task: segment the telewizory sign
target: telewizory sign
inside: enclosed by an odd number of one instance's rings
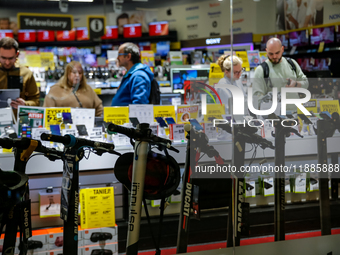
[[[45,30],[71,30],[73,27],[73,16],[71,15],[65,15],[47,14],[25,13],[18,13],[17,15],[19,26],[20,29],[24,29]]]

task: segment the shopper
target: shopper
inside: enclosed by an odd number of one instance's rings
[[[34,106],[39,106],[39,91],[34,78],[33,73],[26,67],[22,66],[21,67],[17,61],[17,58],[19,54],[19,45],[17,41],[9,37],[5,37],[0,40],[0,89],[11,89],[16,88],[20,89],[20,98],[11,101],[10,105],[15,109],[17,109],[19,105]]]
[[[241,76],[243,71],[242,65],[242,61],[239,57],[235,56],[231,57],[230,55],[221,55],[217,61],[217,64],[222,68],[220,69],[224,72],[224,76],[218,83],[218,85],[229,84],[229,85],[233,85],[237,87],[242,90],[243,94],[245,94],[242,83],[241,82],[237,82]],[[217,88],[216,90],[220,97],[223,104],[225,104],[226,114],[231,114],[229,111],[229,104],[230,104],[229,100],[232,96],[232,95],[229,90],[224,89],[220,88]],[[232,63],[233,65],[233,77],[230,76],[232,76],[231,69]]]
[[[112,100],[111,106],[127,106],[130,104],[149,104],[149,99],[151,87],[151,81],[153,80],[154,76],[149,67],[140,63],[140,57],[139,50],[138,46],[132,43],[124,43],[119,47],[118,54],[118,61],[119,65],[126,68],[127,72],[124,76],[118,89],[116,94]]]
[[[64,74],[56,84],[51,87],[49,93],[45,96],[44,107],[61,107],[84,108],[95,108],[95,116],[101,116],[103,111],[103,107],[102,102],[92,88],[87,84],[86,79],[84,75],[83,69],[80,63],[76,61],[72,61],[66,65],[65,72]]]
[[[266,50],[268,58],[264,63],[256,68],[253,81],[253,96],[257,96],[260,105],[262,99],[267,93],[272,91],[272,87],[277,87],[279,93],[281,88],[286,87],[301,87],[307,89],[308,87],[308,80],[295,60],[282,57],[284,51],[284,47],[279,39],[275,38],[271,38],[266,45]],[[262,66],[263,64],[269,67],[269,79],[267,80],[264,79],[264,70]],[[288,93],[287,96],[288,99],[300,98],[298,93]],[[289,111],[295,112],[297,109],[295,105],[288,104],[286,109]]]

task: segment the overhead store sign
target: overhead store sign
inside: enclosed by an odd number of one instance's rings
[[[17,15],[19,27],[20,29],[24,29],[47,30],[71,30],[73,27],[73,16],[71,15],[67,15],[47,14],[25,13],[18,13]]]
[[[87,16],[87,17],[89,36],[90,39],[99,38],[105,35],[106,31],[105,32],[106,24],[106,17],[104,16]]]

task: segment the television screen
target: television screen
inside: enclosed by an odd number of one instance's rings
[[[106,26],[106,33],[105,35],[100,38],[102,39],[117,39],[118,37],[118,26]]]
[[[169,25],[167,21],[161,21],[159,22],[153,22],[149,23],[149,36],[159,36],[168,35],[169,33]]]
[[[37,35],[38,42],[50,42],[55,40],[55,33],[54,31],[42,30],[38,30]]]
[[[321,42],[323,41],[325,43],[333,43],[334,41],[334,26],[329,27],[315,28],[311,29],[311,35],[310,37],[312,46],[313,45],[317,45]]]
[[[190,80],[194,80],[207,81],[209,78],[209,68],[205,69],[201,68],[202,69],[182,68],[172,68],[171,71],[171,79],[173,91],[175,93],[184,93],[184,81]]]
[[[158,54],[162,57],[166,57],[168,53],[170,50],[170,41],[163,41],[156,43],[156,50],[157,54]]]
[[[5,37],[9,37],[13,38],[13,31],[11,30],[0,30],[0,39],[4,38]]]
[[[89,40],[88,31],[87,27],[80,27],[76,29],[77,39],[77,41]]]
[[[57,31],[57,41],[75,41],[75,36],[76,32],[75,29],[74,29],[67,31],[68,30],[61,31]]]
[[[291,47],[296,46],[304,46],[308,45],[308,34],[307,30],[301,30],[303,31],[299,31],[291,32],[289,34],[290,45]]]
[[[170,94],[165,93],[161,93],[160,98],[160,105],[175,105],[176,99],[182,103],[182,94],[178,93],[168,93]]]
[[[36,31],[34,30],[18,30],[18,42],[23,42],[21,43],[30,42],[36,42]]]
[[[126,38],[141,37],[142,35],[142,28],[141,24],[125,24],[123,30],[123,37]]]
[[[340,25],[338,25],[337,28],[337,36],[336,34],[337,38],[337,42],[340,42]]]

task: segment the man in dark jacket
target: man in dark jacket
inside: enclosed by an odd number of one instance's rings
[[[17,60],[19,53],[18,45],[17,41],[9,37],[5,37],[0,40],[0,89],[13,89],[20,88],[20,97],[15,100],[12,100],[11,105],[14,109],[17,109],[19,105],[34,106],[39,106],[39,90],[37,86],[32,72],[26,67],[18,65]]]
[[[138,46],[132,43],[124,43],[119,47],[118,54],[118,61],[119,65],[125,67],[127,71],[123,78],[115,96],[114,97],[111,104],[113,106],[127,106],[130,104],[149,104],[149,99],[151,87],[151,81],[153,80],[154,76],[149,67],[140,63],[140,57],[139,50]]]

